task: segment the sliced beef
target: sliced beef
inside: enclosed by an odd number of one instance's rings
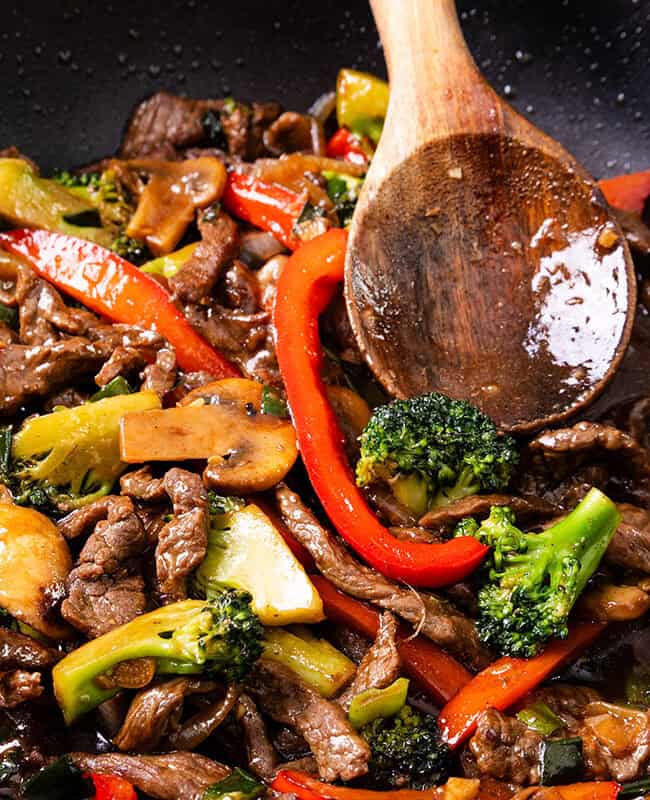
[[[390,525],[394,527],[411,527],[417,524],[418,520],[407,507],[400,503],[395,497],[390,488],[384,485],[377,484],[377,485],[368,486],[364,491],[368,499],[378,512],[381,517]]]
[[[257,275],[241,261],[236,259],[223,274],[221,295],[226,306],[234,309],[238,309],[243,313],[255,313],[259,308],[261,303],[260,296],[260,288]]]
[[[397,584],[356,560],[336,537],[324,529],[295,493],[283,486],[276,491],[279,507],[285,522],[292,533],[307,549],[314,559],[319,570],[341,590],[355,597],[372,602],[412,623],[423,634],[471,666],[478,668],[489,661],[489,656],[480,643],[474,622],[462,614],[447,602],[432,594],[417,592],[408,587]]]
[[[248,690],[257,701],[262,711],[277,722],[290,726],[303,736],[317,761],[320,774],[324,781],[351,780],[367,773],[370,750],[366,742],[354,731],[341,707],[325,699],[290,670],[282,665],[262,658],[257,664],[248,681]]]
[[[57,651],[26,635],[6,628],[0,628],[0,670],[4,671],[17,669],[36,670],[42,670],[50,668],[62,657]]]
[[[68,540],[75,539],[90,532],[98,522],[107,518],[109,509],[117,498],[112,495],[108,495],[78,509],[74,510],[58,521],[58,528],[60,533]]]
[[[625,503],[617,505],[621,516],[621,521],[606,551],[605,558],[609,563],[629,569],[650,573],[650,512],[630,504]]]
[[[252,161],[265,154],[264,133],[269,126],[279,117],[281,110],[279,105],[275,103],[258,104],[254,103],[250,106],[236,102],[233,108],[230,103],[219,116],[229,155],[243,160]]]
[[[74,336],[84,336],[87,330],[98,322],[97,317],[91,313],[82,309],[71,309],[66,306],[60,293],[47,281],[37,276],[35,272],[23,262],[18,262],[15,292],[15,301],[19,308],[19,338],[21,343],[35,345],[51,344],[59,340],[61,332]]]
[[[173,752],[161,755],[137,756],[115,753],[96,755],[88,753],[73,752],[69,755],[73,763],[81,770],[113,775],[124,778],[131,783],[140,791],[155,800],[201,800],[208,787],[224,778],[231,772],[230,768],[197,753],[181,752]]]
[[[141,386],[141,391],[153,391],[162,399],[166,394],[172,390],[176,382],[177,376],[177,369],[176,358],[174,350],[170,348],[163,348],[157,353],[155,362],[146,366],[143,371],[142,376],[143,382]]]
[[[385,612],[381,615],[379,629],[374,642],[364,655],[351,684],[336,700],[347,711],[354,697],[359,694],[370,689],[382,689],[387,687],[399,677],[400,669],[400,659],[396,641],[397,629],[397,622],[394,616],[389,612]]]
[[[212,345],[240,367],[245,376],[273,386],[281,385],[275,350],[274,336],[270,311],[260,311],[250,314],[228,308],[214,302],[209,304],[185,304],[183,308],[185,315],[191,323]]]
[[[99,323],[93,327],[85,329],[85,336],[72,336],[48,343],[34,345],[12,344],[0,349],[0,414],[6,415],[16,412],[24,403],[39,397],[45,397],[69,384],[94,374],[119,346],[146,351],[152,360],[164,341],[158,334],[124,325],[112,325]]]
[[[5,415],[13,414],[25,403],[38,397],[43,397],[73,381],[91,375],[99,368],[106,357],[103,348],[82,338],[74,337],[54,344],[30,347],[26,345],[13,344],[0,349],[0,414]]]
[[[167,496],[165,490],[164,482],[163,478],[155,478],[152,473],[150,466],[146,465],[137,470],[127,473],[120,478],[120,485],[121,493],[135,499],[147,502],[164,500]]]
[[[179,677],[157,683],[138,692],[133,699],[126,716],[119,731],[112,741],[121,751],[146,752],[158,749],[162,740],[178,726],[185,699],[190,694],[213,692],[217,685],[210,681],[205,681],[197,678]]]
[[[263,138],[264,131],[280,115],[280,108],[275,104],[255,104],[251,106],[215,99],[195,100],[161,92],[150,97],[138,106],[131,119],[120,149],[120,156],[124,158],[155,157],[169,159],[185,157],[187,149],[214,144],[225,147],[229,155],[239,158],[255,159],[264,153]],[[211,126],[205,124],[207,112],[212,112]]]
[[[540,773],[540,761],[543,738],[540,734],[534,732],[516,718],[507,716],[494,709],[488,709],[479,716],[476,732],[469,743],[469,748],[476,761],[476,765],[481,775],[521,785],[526,785],[539,783]]]
[[[433,509],[418,521],[420,525],[433,530],[450,531],[462,519],[466,517],[475,517],[480,520],[488,516],[492,506],[510,506],[518,520],[547,518],[557,513],[557,507],[544,499],[531,496],[527,497],[501,494],[488,494],[486,495],[474,495],[457,500],[446,506]]]
[[[322,125],[313,116],[290,111],[281,114],[265,131],[263,139],[266,148],[271,155],[276,156],[296,152],[306,152],[321,156],[325,155],[326,144]]]
[[[650,469],[648,453],[630,436],[614,427],[586,421],[581,421],[569,428],[562,428],[543,432],[534,438],[529,444],[529,450],[534,453],[539,451],[548,457],[561,457],[568,453],[576,453],[598,450],[623,454],[642,474],[647,474]]]
[[[188,261],[181,268],[169,281],[174,297],[180,301],[197,303],[210,294],[224,268],[237,256],[239,248],[238,228],[233,219],[222,210],[216,217],[207,219],[205,214],[199,218],[199,228],[201,239]]]
[[[70,573],[67,583],[68,596],[63,602],[61,609],[63,617],[72,625],[90,638],[95,638],[129,621],[146,610],[145,588],[141,570],[141,556],[146,544],[146,534],[131,500],[125,497],[114,497],[108,506],[106,519],[98,522],[80,553],[77,565]]]
[[[528,445],[524,455],[524,461],[519,480],[520,488],[524,493],[535,494],[556,503],[560,502],[567,506],[575,497],[574,487],[584,484],[595,485],[617,498],[638,501],[644,504],[650,501],[650,463],[648,451],[632,436],[610,425],[582,420],[570,427],[546,431],[535,437]]]
[[[248,768],[257,776],[266,781],[271,780],[276,771],[277,755],[268,735],[265,722],[252,699],[246,694],[241,694],[235,708],[235,715],[243,733],[246,747]]]
[[[173,468],[167,472],[164,478],[164,487],[172,502],[173,508],[173,518],[159,533],[155,554],[157,585],[159,595],[163,603],[175,602],[186,598],[186,581],[191,572],[202,562],[206,555],[209,520],[207,492],[204,487],[200,476],[179,468]]]
[[[167,159],[176,159],[178,150],[200,144],[206,138],[202,120],[208,111],[220,112],[223,106],[223,100],[194,100],[178,96],[165,92],[158,92],[139,104],[132,116],[120,149],[120,156],[125,159],[148,157],[157,157]]]
[[[8,709],[13,708],[27,701],[33,700],[39,697],[43,692],[44,688],[41,684],[41,676],[40,672],[30,672],[19,669],[0,672],[0,708]]]
[[[121,346],[117,346],[95,377],[95,381],[98,386],[102,387],[119,376],[126,377],[140,370],[146,366],[147,360],[143,352],[137,349]]]

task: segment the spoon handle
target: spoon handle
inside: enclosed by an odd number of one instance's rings
[[[500,103],[496,95],[482,77],[466,45],[456,11],[454,0],[369,0],[383,45],[391,84],[391,96],[385,130],[399,135],[400,142],[393,142],[402,156],[435,137],[470,131],[490,132],[499,130],[501,119]]]

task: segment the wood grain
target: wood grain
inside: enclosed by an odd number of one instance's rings
[[[371,0],[384,47],[391,81],[391,96],[385,128],[354,217],[346,266],[346,298],[353,329],[370,367],[393,395],[404,397],[435,390],[472,400],[507,429],[528,430],[566,417],[593,399],[611,378],[629,341],[637,286],[630,255],[617,224],[613,221],[594,181],[559,144],[529,124],[495,94],[480,75],[464,43],[452,0]]]

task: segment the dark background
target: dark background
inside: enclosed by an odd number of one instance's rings
[[[14,143],[48,169],[91,161],[114,150],[131,107],[148,93],[164,88],[195,96],[219,96],[231,94],[242,100],[277,99],[290,108],[305,109],[317,95],[333,86],[338,67],[346,65],[384,74],[382,54],[366,1],[331,2],[307,0],[184,0],[44,3],[40,0],[3,0],[0,31],[0,148]],[[597,177],[650,167],[650,0],[458,0],[464,29],[477,61],[493,85],[542,128],[562,141]],[[394,0],[397,14],[402,0]]]

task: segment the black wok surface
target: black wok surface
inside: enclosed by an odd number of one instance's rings
[[[197,96],[233,95],[241,99],[277,99],[288,107],[305,108],[321,92],[333,87],[337,68],[346,65],[383,73],[383,60],[366,0],[239,0],[232,2],[205,0],[51,2],[3,0],[0,30],[0,148],[14,143],[48,169],[91,161],[115,149],[124,122],[132,106],[146,95],[161,88]],[[650,0],[458,0],[465,31],[478,62],[493,85],[541,127],[564,143],[596,176],[650,167],[650,38],[647,34],[650,18]],[[394,0],[397,14],[400,0]]]

